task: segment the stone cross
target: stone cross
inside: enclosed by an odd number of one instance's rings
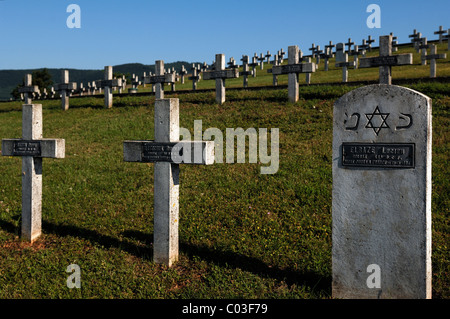
[[[266,60],[266,63],[270,63],[270,57],[273,55],[271,55],[269,50],[268,50],[265,56]]]
[[[368,48],[368,46],[366,42],[366,39],[364,39],[363,38],[362,43],[359,47],[360,51],[362,52],[362,56],[365,57],[366,53],[366,51]]]
[[[376,84],[355,89],[338,99],[334,105],[333,122],[332,165],[332,297],[338,299],[406,299],[431,298],[432,286],[431,244],[432,150],[432,118],[431,99],[417,91],[394,85]],[[380,46],[385,46],[385,42],[380,42]]]
[[[282,47],[278,52],[279,62],[280,66],[283,62],[284,58],[284,56],[286,53],[283,49]]]
[[[440,35],[439,36],[439,43],[442,44],[444,37],[443,37],[447,32],[447,30],[443,30],[442,24],[440,27],[439,25],[439,30],[434,32],[434,34]]]
[[[316,64],[319,65],[320,61],[320,57],[322,53],[321,49],[320,51],[320,46],[318,45],[315,50],[316,58]]]
[[[344,44],[347,46],[347,51],[346,49],[347,53],[349,53],[350,55],[351,50],[351,46],[355,44],[354,41],[353,43],[351,38],[349,38],[347,43]]]
[[[178,249],[179,241],[178,236],[179,214],[179,170],[180,164],[189,164],[210,165],[214,163],[214,141],[180,141],[179,122],[179,99],[156,99],[155,104],[155,115],[154,119],[155,135],[155,141],[124,141],[123,145],[124,153],[124,161],[131,162],[154,163],[154,211],[153,256],[154,262],[170,266],[178,260]]]
[[[197,88],[197,84],[200,79],[200,75],[198,74],[199,68],[194,64],[192,64],[192,77],[191,75],[188,79],[193,81],[193,90],[196,90]]]
[[[272,74],[275,75],[288,74],[288,96],[289,102],[294,103],[298,101],[299,95],[299,88],[298,73],[308,73],[315,72],[317,66],[313,63],[300,63],[300,53],[299,49],[297,45],[293,46],[288,46],[288,64],[286,65],[273,66],[272,70]]]
[[[397,36],[394,36],[392,32],[390,34],[392,37],[392,52],[396,52],[398,51],[398,47]]]
[[[324,70],[327,71],[329,70],[329,59],[334,57],[332,50],[335,46],[334,44],[333,46],[332,40],[331,42],[330,40],[328,45],[325,45],[324,66]]]
[[[260,65],[259,64],[259,62],[257,62],[257,56],[253,56],[252,59],[252,63],[249,63],[249,66],[252,67],[252,73],[253,77],[256,77],[256,66]]]
[[[274,74],[273,73],[273,68],[266,71],[269,73],[271,73],[273,74],[273,86],[278,86],[278,75]],[[278,66],[279,64],[279,59],[278,54],[275,54],[274,56],[274,60],[270,63],[274,66]]]
[[[187,71],[184,66],[183,64],[181,68],[179,75],[180,73],[181,80],[181,84],[184,84],[185,83],[185,79],[184,78],[186,74],[187,76]]]
[[[372,39],[373,38],[369,35],[367,40],[368,50],[370,53],[372,48],[372,43],[376,42],[374,41],[376,40]]]
[[[69,82],[69,71],[67,70],[62,70],[61,73],[61,83],[55,85],[55,90],[60,93],[61,99],[61,106],[64,111],[69,109],[69,97],[71,93],[72,92],[77,89],[77,83],[73,82]]]
[[[158,99],[163,99],[164,97],[164,83],[166,83],[170,84],[175,83],[175,74],[173,73],[165,73],[164,70],[164,61],[162,60],[157,60],[155,63],[155,75],[147,77],[144,81],[147,84],[154,84],[155,86],[155,98]]]
[[[41,235],[42,197],[42,158],[65,158],[65,139],[53,139],[43,138],[43,127],[42,104],[24,104],[22,107],[22,139],[2,139],[2,156],[22,156],[22,216],[21,237],[30,242],[32,242]],[[26,98],[27,102],[31,102],[30,98]]]
[[[257,59],[259,62],[260,66],[260,70],[263,70],[264,68],[264,60],[267,58],[262,54],[264,53],[260,53],[260,55]]]
[[[431,54],[426,56],[426,60],[430,60],[430,76],[431,78],[435,78],[436,76],[437,70],[436,60],[439,59],[446,59],[447,55],[445,53],[443,54],[438,54],[437,51],[437,46],[433,44],[431,44],[430,47]]]
[[[408,35],[409,38],[411,38],[411,42],[415,44],[415,40],[418,36],[417,30],[415,29],[414,29],[412,34]]]
[[[447,42],[447,50],[450,51],[450,29],[448,29],[447,32],[447,34],[443,37],[445,41],[446,40]]]
[[[113,87],[120,87],[122,84],[122,80],[121,78],[117,79],[113,79],[113,67],[111,66],[105,66],[104,71],[104,80],[99,80],[95,82],[96,87],[99,88],[104,88],[104,103],[105,107],[110,108],[113,106],[113,92],[112,94]]]
[[[364,68],[373,67],[379,67],[379,78],[380,84],[386,84],[390,85],[392,82],[392,73],[391,68],[392,66],[409,65],[413,63],[413,57],[412,53],[396,55],[392,55],[392,35],[388,35],[384,36],[380,36],[379,41],[379,46],[380,56],[378,57],[360,58],[360,67]]]
[[[311,51],[311,55],[313,59],[314,58],[316,54],[316,48],[315,43],[312,43],[312,44],[311,48],[307,49]],[[289,55],[289,52],[288,53]]]
[[[225,80],[232,78],[239,78],[239,69],[225,69],[225,54],[216,54],[215,69],[214,71],[207,71],[203,73],[204,80],[215,79],[216,83],[216,101],[218,104],[222,104],[226,101],[225,90]]]
[[[336,46],[336,67],[342,67],[342,79],[345,84],[348,80],[348,67],[356,67],[355,62],[356,61],[349,62],[348,59],[348,53],[346,53],[344,47],[344,43],[338,43]]]
[[[33,94],[35,94],[39,93],[39,89],[37,85],[32,85],[32,75],[30,74],[26,74],[24,78],[24,86],[20,87],[19,86],[18,92],[22,94],[23,94],[25,104],[31,104],[32,102]]]
[[[425,37],[420,39],[420,43],[418,47],[421,51],[421,64],[423,65],[427,65],[427,58],[426,60],[427,53],[427,49],[430,47],[427,42],[427,38]]]
[[[248,87],[248,76],[253,75],[253,71],[250,71],[249,68],[249,58],[247,55],[243,55],[241,59],[242,63],[243,71],[238,73],[241,76],[243,76],[243,87],[246,88]]]
[[[414,42],[414,47],[418,53],[420,52],[420,48],[419,47],[421,43],[422,39],[422,35],[419,31],[419,33],[417,33],[416,37],[412,39],[413,44]]]
[[[358,69],[358,65],[359,61],[358,56],[362,53],[359,50],[359,46],[357,45],[355,45],[354,48],[351,53],[353,55],[355,64],[354,67],[356,69]]]
[[[228,64],[228,68],[234,69],[232,68],[236,68],[240,67],[236,64],[236,59],[235,61],[234,57],[231,57],[229,62],[226,64]]]

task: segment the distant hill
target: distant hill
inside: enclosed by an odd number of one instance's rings
[[[11,91],[19,84],[21,84],[25,75],[39,69],[27,69],[25,70],[0,70],[0,100],[9,100]],[[83,83],[86,87],[88,82],[103,79],[104,74],[104,70],[91,70],[69,69],[69,78],[71,82]],[[138,63],[131,63],[113,66],[113,73],[131,74],[129,75],[135,74],[142,78],[143,73],[155,72],[155,65],[146,65]],[[178,73],[181,69],[183,64],[188,71],[193,63],[200,63],[198,62],[193,62],[179,61],[172,63],[165,63],[165,68],[174,68]],[[48,68],[54,83],[60,83],[61,69]]]

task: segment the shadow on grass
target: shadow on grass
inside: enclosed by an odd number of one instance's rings
[[[222,267],[235,268],[250,272],[263,278],[270,278],[286,282],[289,286],[293,285],[309,287],[312,292],[330,295],[331,279],[329,276],[324,276],[311,271],[301,272],[288,268],[281,269],[269,265],[257,258],[246,256],[242,254],[226,250],[216,250],[206,246],[191,244],[193,243],[180,242],[180,251],[190,259],[196,257],[208,262],[213,263]],[[77,226],[56,224],[48,221],[43,221],[43,232],[56,235],[62,237],[70,236],[87,240],[105,247],[106,248],[117,248],[135,256],[147,260],[152,260],[153,256],[153,234],[146,233],[132,230],[122,232],[122,236],[127,239],[122,240],[112,236],[100,234],[99,231],[82,228]],[[17,227],[11,223],[0,219],[0,227],[6,231],[15,234],[19,233]],[[143,245],[138,245],[128,240],[129,239],[143,243]]]

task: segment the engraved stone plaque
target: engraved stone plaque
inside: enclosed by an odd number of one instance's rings
[[[406,144],[382,143],[342,143],[342,166],[347,167],[358,167],[363,168],[367,167],[390,168],[414,168],[414,144],[410,143]]]
[[[14,141],[13,148],[13,156],[27,156],[40,157],[41,155],[41,148],[40,141],[29,141],[22,140],[18,141]]]

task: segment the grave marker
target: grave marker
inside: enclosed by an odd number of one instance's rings
[[[430,47],[427,42],[427,38],[425,37],[420,39],[419,49],[421,50],[421,64],[423,65],[427,65],[427,57],[426,59],[427,53],[427,49]]]
[[[408,299],[431,298],[431,128],[431,99],[417,91],[393,85],[379,84],[355,89],[342,97],[334,104],[333,125],[332,167],[333,177],[332,200],[332,298],[404,298]],[[379,279],[374,286],[373,279],[376,274]],[[385,45],[385,41],[380,41],[380,45]]]
[[[445,53],[443,54],[438,54],[437,51],[437,46],[433,44],[431,44],[430,47],[431,54],[426,56],[426,60],[430,60],[430,76],[431,78],[435,78],[436,76],[437,70],[436,60],[439,59],[446,59],[447,55]]]
[[[345,84],[348,80],[348,69],[346,68],[351,67],[351,66],[355,68],[355,61],[349,62],[348,59],[348,53],[345,52],[344,47],[344,43],[338,43],[336,46],[336,67],[342,67],[342,75],[343,81]]]
[[[368,51],[371,52],[372,47],[372,43],[376,42],[374,41],[376,40],[372,39],[371,35],[369,35],[367,41]]]
[[[25,104],[30,104],[32,103],[33,95],[39,93],[39,89],[37,85],[32,85],[32,75],[30,74],[26,74],[24,78],[24,85],[21,87],[19,87],[18,92],[22,94],[23,94]]]
[[[248,65],[252,67],[252,73],[253,77],[256,77],[256,66],[260,65],[259,64],[257,61],[257,56],[253,56],[252,59],[252,63],[248,63],[250,64]]]
[[[329,70],[329,59],[333,58],[334,56],[332,49],[336,46],[332,44],[332,40],[331,42],[330,40],[328,45],[325,45],[324,66],[324,70],[327,71]]]
[[[77,83],[73,82],[69,82],[69,71],[67,70],[62,70],[61,73],[61,83],[55,85],[55,90],[60,94],[61,98],[61,104],[62,110],[68,110],[69,108],[69,99],[70,93],[77,89]]]
[[[288,64],[286,65],[273,66],[272,70],[272,74],[275,75],[288,74],[288,94],[289,102],[294,103],[298,101],[299,95],[299,90],[298,73],[308,73],[315,72],[317,66],[313,63],[299,63],[299,49],[297,45],[293,46],[288,46]]]
[[[147,77],[145,80],[147,85],[148,84],[154,84],[155,86],[155,98],[158,99],[163,99],[164,97],[164,85],[165,83],[170,84],[174,84],[175,82],[175,74],[173,73],[164,73],[164,61],[162,60],[157,60],[155,63],[155,75]],[[174,88],[172,85],[172,89]]]
[[[155,104],[155,141],[124,141],[124,161],[135,162],[154,163],[154,224],[153,257],[155,263],[163,264],[169,267],[178,260],[178,247],[179,243],[178,236],[179,212],[179,164],[189,164],[210,165],[214,163],[214,141],[206,141],[180,142],[179,121],[179,99],[156,99]],[[181,151],[183,155],[179,156]]]
[[[262,54],[264,53],[260,53],[260,55],[257,59],[259,62],[260,66],[260,70],[263,70],[264,68],[264,60],[266,59],[264,55]]]
[[[204,80],[215,79],[216,83],[216,102],[220,104],[224,103],[226,99],[225,92],[226,91],[225,86],[225,79],[235,78],[239,78],[239,69],[225,69],[225,54],[216,54],[215,69],[214,71],[207,71],[203,73]]]
[[[413,63],[413,57],[411,53],[405,54],[396,55],[392,55],[392,38],[391,34],[386,36],[380,36],[379,41],[380,45],[379,46],[380,56],[378,57],[360,58],[360,67],[364,68],[373,67],[379,67],[379,74],[380,84],[392,84],[392,73],[391,68],[392,66],[409,65]]]
[[[243,55],[241,59],[242,63],[243,71],[238,73],[241,76],[243,76],[243,87],[246,88],[248,87],[248,76],[253,75],[253,71],[250,71],[249,68],[249,58],[247,55]]]
[[[270,63],[270,57],[273,55],[271,55],[269,50],[268,50],[265,56],[266,60],[266,63]]]
[[[436,33],[439,37],[439,43],[442,44],[444,38],[444,34],[448,33],[447,32],[447,30],[443,30],[442,24],[440,27],[439,25],[439,30],[434,32],[435,35]]]
[[[111,66],[105,66],[104,71],[104,80],[99,80],[95,81],[95,86],[93,86],[95,91],[95,87],[100,88],[104,88],[104,103],[105,107],[110,108],[112,107],[113,103],[113,92],[112,94],[113,87],[118,87],[122,85],[122,80],[121,78],[117,79],[113,79],[113,67]]]
[[[192,72],[192,76],[187,79],[194,81],[193,82],[193,90],[196,90],[197,88],[197,84],[200,79],[200,75],[198,75],[198,67],[194,64],[192,64],[192,69],[191,67],[193,74]]]
[[[42,137],[43,132],[42,121],[42,104],[23,104],[22,109],[22,139],[2,139],[2,156],[22,156],[22,216],[21,237],[30,242],[34,241],[41,235],[42,215],[42,158],[65,158],[65,139],[51,139]],[[30,103],[32,102],[30,98],[26,96],[26,101]]]
[[[181,79],[180,77],[181,83],[182,84],[186,83],[185,82],[185,78],[184,80],[185,75],[187,75],[188,74],[186,69],[185,68],[183,64],[180,71],[180,74],[179,72]]]

